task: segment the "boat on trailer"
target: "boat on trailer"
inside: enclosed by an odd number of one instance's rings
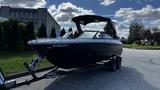
[[[11,88],[13,88],[24,85],[28,85],[33,82],[46,78],[50,78],[63,75],[68,75],[66,74],[72,72],[76,72],[90,69],[90,67],[99,65],[104,67],[113,72],[121,68],[121,63],[122,59],[121,56],[123,49],[121,41],[114,37],[110,35],[105,31],[82,30],[80,26],[82,26],[79,24],[85,25],[89,23],[96,22],[107,22],[111,23],[111,19],[103,17],[94,15],[83,15],[81,16],[75,17],[72,19],[76,24],[78,31],[78,32],[75,36],[74,34],[70,32],[66,34],[63,38],[51,39],[38,39],[29,41],[28,43],[38,54],[38,56],[34,58],[33,59],[31,64],[24,63],[24,65],[32,77],[31,79],[23,80],[25,81],[15,82],[17,81],[12,79],[10,80],[6,80],[2,70],[0,68],[0,90],[7,90]],[[45,58],[55,66],[47,73],[41,76],[37,76],[35,70],[35,69],[37,65],[43,58]],[[112,29],[114,27],[112,27],[108,29]],[[108,25],[111,26],[113,25]]]
[[[74,38],[67,39],[69,38],[51,39],[38,39],[29,41],[28,43],[33,49],[37,51],[37,53],[43,57],[46,57],[47,60],[53,64],[61,68],[69,69],[72,68],[82,67],[90,64],[94,64],[103,60],[107,60],[112,57],[115,56],[120,57],[122,53],[122,45],[121,41],[112,37],[104,31],[100,31],[96,30],[95,31],[91,30],[82,30],[80,26],[80,24],[86,25],[86,24],[94,22],[105,22],[112,21],[108,18],[100,17],[101,16],[89,15],[85,15],[81,16],[75,17],[71,20],[75,22],[78,30],[81,34],[76,38],[72,39]]]

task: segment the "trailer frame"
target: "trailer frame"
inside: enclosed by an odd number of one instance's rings
[[[40,58],[35,59],[35,58],[33,59],[31,64],[27,64],[25,61],[24,65],[27,70],[32,77],[33,78],[28,79],[18,82],[17,83],[15,79],[7,80],[6,79],[3,72],[1,68],[0,69],[0,89],[4,90],[8,90],[9,89],[14,88],[25,85],[29,85],[34,82],[44,79],[49,78],[55,78],[60,76],[64,76],[70,74],[78,72],[80,72],[84,71],[89,70],[98,65],[104,67],[108,70],[112,72],[114,72],[119,69],[121,68],[121,64],[122,58],[119,56],[112,56],[110,59],[101,61],[102,62],[98,62],[95,64],[91,65],[81,68],[65,69],[60,68],[56,66],[55,65],[52,69],[48,70],[48,72],[41,76],[37,76],[35,70],[36,65],[39,64],[36,62],[39,62]]]

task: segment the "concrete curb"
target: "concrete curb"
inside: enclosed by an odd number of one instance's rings
[[[25,76],[30,75],[29,72],[22,72],[24,73],[19,73],[11,75],[5,77],[6,80],[8,80],[21,77]],[[44,71],[49,70],[55,67],[56,66],[49,66],[51,67],[47,67],[40,69],[39,69],[34,72],[40,72]]]

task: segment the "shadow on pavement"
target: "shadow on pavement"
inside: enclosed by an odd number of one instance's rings
[[[52,83],[44,89],[47,90],[82,90],[159,90],[159,89],[154,87],[148,83],[148,82],[144,80],[143,75],[135,69],[134,68],[124,67],[124,66],[121,68],[122,69],[115,72],[109,72],[102,68],[79,73],[68,75],[67,76],[63,78],[58,81]]]

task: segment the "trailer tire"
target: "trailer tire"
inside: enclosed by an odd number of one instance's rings
[[[117,70],[117,64],[116,57],[113,57],[113,59],[109,61],[109,67],[110,65],[109,70],[109,71],[114,72]]]
[[[119,56],[117,56],[116,59],[116,65],[117,69],[120,69],[121,67],[122,58]]]

